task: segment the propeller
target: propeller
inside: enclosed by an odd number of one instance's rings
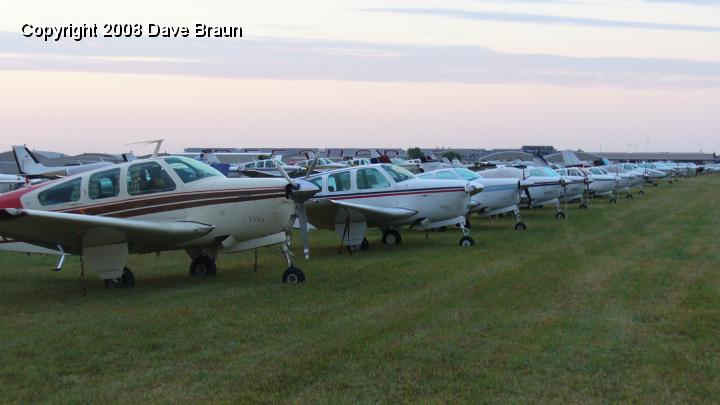
[[[277,169],[286,180],[290,187],[290,196],[296,204],[296,215],[299,222],[304,255],[305,259],[309,259],[309,241],[307,215],[305,204],[306,201],[319,191],[317,187],[308,182],[304,181],[301,183],[292,179],[287,173],[281,165],[277,165]],[[306,174],[306,180],[309,175]]]
[[[314,170],[316,166],[319,159],[319,154],[316,150],[315,153],[315,157],[311,164],[308,166],[304,179],[307,180]]]

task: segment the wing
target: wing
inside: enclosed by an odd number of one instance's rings
[[[347,211],[351,218],[356,214],[361,214],[365,219],[368,224],[386,224],[405,219],[417,214],[417,211],[404,208],[390,207],[383,207],[360,204],[339,200],[330,200],[331,203],[339,207],[345,209],[339,211]]]
[[[78,254],[84,247],[126,242],[131,251],[144,252],[151,252],[171,249],[177,245],[209,233],[214,226],[192,222],[139,220],[21,209],[0,209],[0,235],[18,242],[23,242],[55,250],[59,244],[66,252]]]

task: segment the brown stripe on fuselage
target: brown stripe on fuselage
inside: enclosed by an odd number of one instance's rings
[[[80,207],[61,210],[58,212],[80,214],[110,216],[123,218],[196,207],[257,200],[279,198],[285,198],[285,188],[272,188],[270,189],[228,190],[213,192],[186,193],[180,194],[167,194],[150,198],[144,198]]]

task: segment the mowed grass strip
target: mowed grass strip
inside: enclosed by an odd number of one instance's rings
[[[475,248],[458,248],[459,232],[429,233],[405,232],[402,246],[382,246],[379,231],[370,230],[371,251],[337,254],[339,241],[333,232],[316,231],[311,234],[312,259],[299,262],[309,280],[302,286],[285,286],[279,280],[285,265],[276,248],[261,249],[259,271],[253,271],[253,253],[221,257],[216,278],[200,279],[188,277],[188,259],[181,253],[131,257],[138,286],[133,290],[105,289],[93,273],[86,276],[87,296],[80,296],[79,261],[73,257],[61,273],[50,272],[55,258],[9,254],[0,254],[0,401],[9,402],[245,401],[250,402],[525,402],[534,401],[581,402],[633,401],[642,402],[695,402],[720,400],[720,309],[717,241],[720,234],[718,191],[720,177],[706,176],[645,189],[649,193],[611,206],[604,200],[593,200],[587,212],[570,207],[567,220],[557,221],[551,208],[523,211],[528,232],[514,232],[512,219],[472,220]]]

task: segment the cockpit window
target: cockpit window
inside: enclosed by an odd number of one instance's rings
[[[328,192],[336,192],[347,191],[351,189],[350,178],[350,171],[345,171],[341,172],[335,173],[328,176]]]
[[[433,174],[429,173],[424,173],[426,174],[421,174],[417,176],[418,178],[425,179],[432,179],[434,178]]]
[[[436,179],[457,179],[459,175],[451,171],[441,171],[436,174]]]
[[[414,178],[413,174],[407,170],[398,166],[390,165],[384,165],[380,166],[398,183],[404,181]]]
[[[81,193],[80,194],[81,186],[81,178],[78,177],[72,180],[66,181],[39,193],[38,198],[40,204],[44,206],[61,204],[79,201]]]
[[[127,190],[130,195],[138,195],[170,191],[175,190],[176,185],[166,171],[156,162],[146,162],[132,165],[128,168],[127,177]]]
[[[316,186],[321,190],[322,190],[323,177],[317,177],[309,180],[310,182]]]
[[[466,180],[474,180],[479,179],[482,177],[470,170],[465,168],[457,168],[453,170],[461,177]]]
[[[534,169],[529,169],[529,175],[533,177],[544,177],[545,175],[545,174],[541,169],[537,168],[532,168]]]
[[[90,199],[98,199],[114,197],[119,195],[120,175],[120,168],[113,169],[96,173],[90,176],[88,184],[88,195]]]
[[[169,157],[164,159],[183,182],[188,183],[208,177],[223,176],[219,171],[204,163],[189,158],[181,157]]]
[[[385,178],[379,170],[375,168],[363,168],[356,171],[357,189],[370,189],[390,187],[389,181]]]

